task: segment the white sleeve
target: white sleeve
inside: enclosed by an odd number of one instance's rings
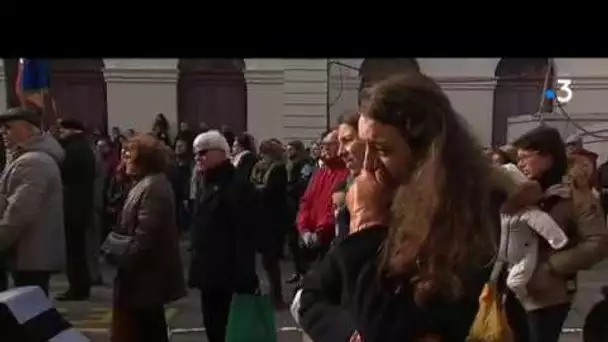
[[[568,238],[560,226],[554,221],[550,215],[543,211],[536,209],[530,209],[520,213],[520,219],[528,223],[529,226],[548,242],[551,247],[555,249],[563,248],[568,242]]]

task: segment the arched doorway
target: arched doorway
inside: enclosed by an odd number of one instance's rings
[[[383,59],[377,58],[366,58],[361,64],[359,71],[360,82],[359,89],[359,102],[363,91],[372,85],[392,75],[401,73],[416,72],[420,72],[420,66],[415,58],[387,58]]]
[[[56,118],[74,119],[78,119],[88,128],[92,130],[97,128],[107,133],[107,86],[103,72],[104,68],[104,63],[102,59],[53,59],[51,64],[52,68],[51,81],[51,94],[55,102],[56,114]]]
[[[210,128],[219,128],[224,125],[228,126],[235,133],[247,131],[247,87],[244,74],[245,64],[243,59],[180,59],[178,64],[179,74],[177,94],[178,102],[178,122],[186,122],[192,127],[198,127],[200,122],[205,122]]]
[[[508,118],[521,115],[538,113],[544,86],[545,77],[550,63],[548,58],[502,58],[496,67],[495,75],[498,79],[494,93],[492,120],[492,146],[498,146],[507,143]],[[540,109],[544,112],[551,112],[553,108],[553,103],[545,98]],[[554,84],[554,68],[551,68],[548,81],[549,88]]]

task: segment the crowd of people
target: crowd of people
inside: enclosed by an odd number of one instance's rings
[[[315,248],[310,253],[303,248],[295,216],[302,216],[302,229],[323,229],[329,233],[318,249],[326,252],[333,226],[313,199],[319,190],[309,191],[306,210],[300,210],[300,198],[305,194],[309,179],[317,168],[324,170],[319,182],[327,182],[326,177],[342,178],[346,171],[337,154],[337,137],[330,131],[326,140],[307,149],[301,141],[292,141],[284,145],[277,138],[258,143],[247,133],[234,135],[227,127],[212,131],[202,123],[195,132],[182,122],[174,139],[170,138],[168,122],[161,113],[157,116],[150,133],[138,133],[113,127],[108,135],[88,130],[78,120],[59,120],[55,126],[43,131],[41,112],[33,108],[13,108],[0,116],[0,121],[6,149],[5,172],[2,179],[4,227],[0,229],[3,247],[0,254],[0,289],[7,289],[9,273],[15,286],[37,285],[48,295],[51,275],[65,270],[69,285],[68,290],[54,297],[60,301],[87,301],[92,287],[104,283],[100,269],[100,258],[116,265],[118,270],[114,285],[113,341],[154,341],[166,335],[162,305],[184,295],[183,265],[179,253],[179,239],[188,241],[191,254],[188,283],[191,287],[200,289],[204,321],[210,341],[222,341],[231,298],[235,291],[258,292],[258,279],[255,268],[255,255],[259,253],[270,286],[269,294],[277,310],[285,308],[280,262],[284,257],[284,246],[288,245],[296,265],[296,272],[288,282],[295,283],[300,281],[309,264],[320,255]]]
[[[277,310],[285,308],[280,262],[289,250],[296,271],[288,281],[300,288],[298,320],[306,334],[315,342],[465,341],[478,310],[480,293],[499,265],[505,312],[517,342],[557,342],[575,294],[577,272],[594,266],[608,255],[608,233],[602,201],[601,171],[596,170],[597,155],[583,149],[580,142],[565,144],[557,130],[541,125],[501,148],[483,150],[435,81],[417,73],[390,77],[362,90],[358,109],[341,117],[337,126],[327,131],[308,150],[301,141],[264,140],[258,144],[248,133],[233,134],[228,128],[210,129],[202,123],[195,132],[182,122],[174,139],[170,138],[168,121],[159,113],[150,133],[122,132],[115,126],[107,138],[96,131],[90,135],[78,120],[62,120],[52,132],[42,132],[39,111],[17,107],[0,115],[0,128],[7,150],[6,165],[0,181],[0,249],[4,266],[17,286],[38,285],[48,294],[50,276],[65,267],[70,286],[57,300],[88,300],[91,287],[104,281],[99,272],[99,252],[118,269],[114,280],[112,342],[167,341],[164,305],[185,296],[187,287],[199,290],[205,331],[210,342],[224,342],[232,296],[261,292],[255,258],[259,253],[269,286],[268,294]],[[180,253],[180,237],[189,240],[190,265],[185,275]]]

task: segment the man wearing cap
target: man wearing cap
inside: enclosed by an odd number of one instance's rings
[[[232,298],[235,293],[254,293],[258,286],[255,266],[256,238],[256,208],[255,190],[252,184],[238,176],[229,158],[230,147],[224,136],[219,131],[213,130],[198,135],[195,139],[193,145],[195,156],[196,172],[203,172],[202,185],[203,192],[196,198],[195,213],[192,226],[192,256],[189,275],[189,285],[200,290],[203,319],[209,342],[224,342],[229,311]]]
[[[85,129],[82,123],[76,120],[62,120],[59,125],[59,141],[65,151],[65,158],[61,165],[61,171],[64,193],[64,204],[67,268],[67,276],[69,283],[69,289],[64,293],[59,295],[55,298],[60,301],[73,300],[84,300],[89,299],[91,282],[88,264],[87,243],[87,231],[92,223],[94,208],[95,162],[95,156],[85,133]]]
[[[22,108],[12,108],[0,115],[0,132],[11,157],[0,178],[0,252],[6,254],[8,267],[16,286],[38,285],[48,294],[49,281],[51,273],[62,270],[65,262],[65,248],[62,185],[59,164],[64,159],[64,152],[60,145],[51,135],[43,133],[40,129],[42,116],[39,110]]]

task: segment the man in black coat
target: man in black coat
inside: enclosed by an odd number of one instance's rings
[[[294,261],[295,271],[291,278],[286,282],[291,283],[298,283],[305,272],[305,267],[303,258],[300,247],[300,237],[295,224],[300,200],[306,189],[311,176],[315,168],[315,163],[309,156],[302,142],[298,140],[288,142],[287,151],[288,162],[286,166],[288,175],[287,198],[288,212],[290,225],[287,232],[287,242]]]
[[[95,175],[95,156],[84,130],[83,124],[75,120],[62,120],[59,128],[60,142],[65,151],[65,158],[61,166],[62,179],[64,188],[64,210],[67,264],[67,276],[69,283],[69,289],[64,293],[59,295],[55,298],[60,301],[73,300],[85,300],[89,298],[91,283],[87,260],[86,245],[87,247],[86,231],[90,225],[93,217],[94,208],[93,204]]]
[[[190,286],[200,290],[203,318],[209,342],[224,342],[229,311],[232,298],[235,293],[253,294],[258,290],[258,284],[255,267],[256,239],[256,207],[257,203],[255,189],[251,183],[238,177],[232,164],[229,159],[230,148],[225,138],[220,132],[212,130],[198,135],[193,143],[196,165],[196,172],[203,172],[202,192],[197,196],[192,231],[192,255],[189,280]]]

